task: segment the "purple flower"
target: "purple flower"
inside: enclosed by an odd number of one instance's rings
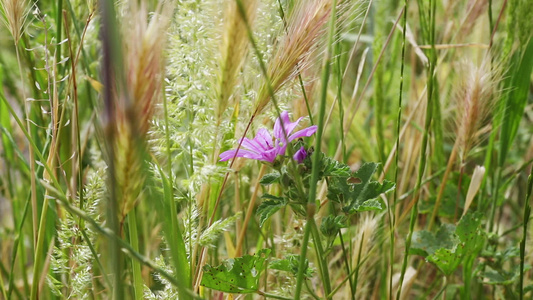
[[[239,150],[236,156],[235,154],[238,150],[234,149],[226,151],[220,154],[220,161],[226,161],[231,159],[235,156],[270,162],[272,164],[278,155],[285,155],[287,144],[296,139],[304,136],[308,137],[315,133],[317,129],[316,125],[305,128],[294,133],[292,133],[302,118],[300,118],[295,122],[290,122],[288,111],[284,111],[276,121],[274,126],[273,133],[274,137],[264,128],[258,130],[257,135],[251,140],[247,138],[240,139],[242,146]]]
[[[298,164],[304,163],[303,162],[307,156],[308,155],[304,147],[303,146],[294,154],[293,159],[298,162]]]

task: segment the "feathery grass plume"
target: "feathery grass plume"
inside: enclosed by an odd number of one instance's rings
[[[6,26],[13,37],[15,41],[17,45],[25,29],[26,19],[30,9],[31,8],[30,1],[26,0],[0,0],[0,5],[2,9],[4,17],[3,21]]]
[[[227,108],[235,86],[238,80],[237,76],[245,60],[248,50],[249,42],[247,34],[246,24],[242,18],[235,0],[227,0],[224,17],[223,34],[222,39],[219,75],[219,84],[217,94],[216,119],[217,125],[220,125],[222,115]],[[243,5],[246,12],[246,18],[251,27],[256,15],[257,4],[256,0],[243,1]]]
[[[352,259],[351,264],[355,270],[359,263],[359,268],[357,280],[357,294],[355,295],[357,299],[367,299],[371,297],[372,292],[370,288],[372,281],[370,277],[376,272],[372,271],[375,270],[374,266],[381,254],[379,252],[371,251],[374,245],[376,232],[379,225],[379,218],[374,215],[366,212],[360,219],[357,226],[357,231],[352,241],[352,247],[353,251],[351,255]],[[350,292],[350,289],[346,289],[346,292]],[[347,297],[348,300],[351,297]]]
[[[141,170],[145,141],[156,106],[162,98],[162,89],[165,73],[163,52],[166,42],[166,30],[170,22],[170,16],[173,10],[173,6],[167,2],[160,3],[151,19],[148,18],[147,5],[145,1],[131,1],[127,4],[122,20],[123,47],[125,72],[126,92],[129,97],[130,101],[126,101],[124,97],[120,97],[115,109],[117,122],[116,126],[117,140],[115,147],[116,177],[119,193],[119,211],[122,223],[127,214],[134,206],[142,187],[143,177]]]
[[[479,67],[470,62],[466,62],[461,65],[461,70],[462,77],[454,97],[457,105],[457,110],[458,114],[456,118],[457,126],[457,139],[459,155],[463,162],[471,149],[475,146],[483,132],[482,128],[494,106],[494,102],[498,77],[495,73],[490,71],[490,63],[483,62]]]
[[[291,15],[288,18],[286,32],[279,42],[269,63],[267,73],[274,92],[280,89],[284,84],[292,79],[300,72],[308,67],[313,52],[317,50],[323,41],[323,37],[327,29],[326,26],[330,16],[332,0],[311,0],[309,1],[300,1],[298,5],[292,9]],[[254,115],[261,113],[268,103],[270,98],[268,82],[263,82],[259,90],[254,111]]]
[[[70,214],[65,214],[65,218],[61,218],[57,235],[58,241],[57,246],[54,247],[54,251],[51,260],[51,268],[52,272],[48,274],[47,279],[48,286],[55,295],[62,298],[68,298],[85,299],[91,294],[100,292],[93,285],[94,276],[95,276],[94,258],[89,245],[85,238],[90,238],[89,243],[94,244],[97,238],[96,233],[85,223],[84,228],[80,228],[79,220],[74,216]],[[87,184],[84,189],[84,210],[95,220],[100,224],[103,220],[99,210],[100,200],[105,198],[105,182],[103,168],[98,171],[90,170],[87,177]],[[79,206],[79,198],[75,197],[73,205]]]
[[[485,59],[479,67],[470,62],[465,62],[460,65],[460,81],[455,93],[454,99],[457,106],[456,127],[456,140],[451,153],[449,157],[445,172],[442,178],[433,211],[429,221],[429,228],[431,229],[440,206],[446,184],[455,163],[457,155],[459,156],[461,170],[464,163],[470,151],[479,141],[481,136],[487,130],[483,130],[483,126],[492,111],[495,97],[497,92],[496,88],[501,77],[500,77],[497,66],[490,71],[490,64]]]

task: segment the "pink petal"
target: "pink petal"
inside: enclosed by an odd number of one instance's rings
[[[290,121],[289,116],[287,111],[283,111],[277,119],[274,125],[273,134],[274,132],[274,137],[279,139],[283,137],[284,136],[282,126],[282,122],[284,127],[286,124],[290,123]]]
[[[255,152],[260,153],[266,150],[264,146],[259,143],[254,139],[255,140],[249,140],[248,138],[244,138],[243,140],[242,138],[242,144],[241,142],[242,147],[246,148]]]
[[[240,149],[239,150],[236,156],[235,155],[236,149],[231,149],[220,154],[219,157],[221,158],[220,161],[226,161],[231,159],[235,156],[236,157],[241,157],[253,159],[260,160],[262,159],[262,155],[259,154],[248,150]]]
[[[256,136],[253,140],[253,141],[257,142],[258,145],[261,145],[262,149],[265,150],[271,149],[273,146],[272,138],[270,134],[266,129],[262,128],[260,129],[259,129]]]
[[[311,136],[312,135],[316,132],[318,127],[317,125],[314,125],[301,130],[300,130],[293,134],[289,137],[289,142],[294,140],[295,139],[306,136],[307,137]]]
[[[273,148],[269,150],[264,152],[260,155],[263,157],[259,160],[267,161],[271,163],[274,162],[274,161],[278,155],[278,150],[277,148]]]
[[[303,162],[307,156],[307,153],[304,147],[303,146],[293,155],[293,159],[299,163],[299,164],[303,163]]]

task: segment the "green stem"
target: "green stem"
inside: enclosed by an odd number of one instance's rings
[[[436,0],[430,0],[429,4],[430,8],[431,27],[429,35],[429,40],[432,46],[430,53],[430,59],[428,73],[428,85],[426,115],[425,125],[421,148],[417,180],[415,187],[414,204],[411,212],[408,235],[405,242],[405,250],[397,294],[397,299],[400,299],[401,292],[404,279],[407,268],[409,253],[412,241],[412,237],[418,214],[418,201],[427,160],[427,150],[429,138],[429,133],[431,128],[433,109],[433,95],[435,92],[435,71],[437,59],[436,60],[435,39],[435,20]]]
[[[445,277],[443,277],[443,285],[441,289],[439,291],[435,296],[433,299],[435,300],[439,298],[438,297],[444,293],[447,287],[447,278]]]
[[[133,284],[135,299],[140,300],[144,299],[143,294],[144,286],[141,271],[141,266],[139,262],[132,258],[131,259],[133,278]],[[139,252],[139,244],[137,224],[136,214],[136,210],[134,207],[127,216],[128,220],[129,239],[132,247],[135,251]]]
[[[2,274],[0,274],[0,290],[4,298],[4,299],[8,299],[7,297],[7,293],[5,289],[4,280],[4,275]],[[3,271],[4,267],[3,265],[0,261],[0,265]],[[6,271],[5,273],[7,273]]]
[[[354,297],[357,292],[357,288],[359,271],[361,263],[361,257],[362,247],[364,240],[364,232],[363,232],[361,237],[361,241],[359,247],[358,255],[357,260],[357,265],[354,273],[354,284],[353,289]]]
[[[351,294],[351,300],[355,300],[355,291],[351,276],[347,275],[351,273],[350,269],[350,265],[348,259],[349,256],[346,250],[341,230],[339,228],[338,232],[341,246],[343,254],[344,263],[346,268],[347,276],[349,281]]]
[[[327,46],[325,51],[322,69],[321,83],[322,83],[320,103],[318,123],[318,128],[316,134],[315,151],[312,156],[313,167],[311,179],[309,183],[309,196],[307,206],[307,222],[305,227],[304,238],[300,255],[299,270],[297,278],[297,282],[294,299],[299,300],[302,287],[302,282],[304,278],[304,272],[307,246],[309,237],[309,233],[314,223],[314,217],[316,210],[316,196],[319,173],[319,168],[322,137],[325,123],[324,119],[326,108],[327,95],[331,64],[331,53],[335,30],[337,0],[334,0],[332,4],[329,27],[328,40]],[[328,283],[324,282],[325,288],[329,285],[329,278],[327,278]],[[314,244],[317,245],[321,240],[317,240]],[[331,291],[327,291],[325,295],[329,295]]]
[[[307,253],[307,249],[309,240],[311,222],[308,217],[304,230],[304,234],[301,247],[300,254],[300,258],[298,270],[297,282],[294,299],[299,300],[301,292],[302,284],[304,280],[304,269],[306,268],[305,259]],[[309,217],[311,211],[314,217],[314,210],[316,207],[316,205],[310,205],[308,204],[307,208]],[[311,220],[315,220],[311,218]]]
[[[520,270],[519,293],[519,299],[522,300],[524,292],[524,271],[525,259],[526,241],[528,229],[528,223],[530,215],[531,209],[530,205],[529,200],[531,196],[533,185],[533,168],[528,178],[528,183],[525,202],[524,210],[523,235],[522,240],[520,244]]]
[[[42,256],[41,254],[43,251],[45,234],[49,202],[49,197],[45,196],[42,206],[41,216],[38,229],[39,229],[38,233],[36,246],[34,256],[34,263],[33,278],[31,290],[31,294],[30,299],[38,299],[39,286],[40,278],[40,268]]]
[[[291,300],[291,298],[286,297],[279,295],[271,294],[266,292],[258,291],[260,290],[256,291],[257,294],[262,296],[266,298],[278,299],[283,300]]]
[[[327,257],[323,250],[322,243],[320,238],[320,234],[317,227],[316,222],[312,218],[311,226],[311,230],[313,235],[314,243],[313,243],[316,253],[319,266],[320,267],[322,280],[324,287],[325,294],[330,295],[332,290],[331,287],[330,279],[327,261]],[[299,272],[304,272],[306,269],[299,269]],[[331,299],[329,296],[326,299]]]
[[[408,1],[404,0],[403,17],[403,21],[402,48],[401,59],[400,82],[398,102],[398,111],[396,127],[396,142],[395,165],[394,182],[398,183],[399,165],[400,139],[401,129],[402,108],[403,90],[404,79],[403,81],[405,58],[406,23],[408,11]],[[393,282],[394,266],[395,240],[394,229],[396,225],[395,210],[398,199],[398,190],[396,187],[394,194],[393,205],[388,205],[389,218],[390,222],[390,242],[389,263],[390,267],[389,290],[389,300],[392,300],[393,291],[392,293]]]

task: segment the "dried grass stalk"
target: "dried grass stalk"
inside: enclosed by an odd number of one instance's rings
[[[235,0],[227,0],[224,18],[223,33],[221,49],[219,83],[217,94],[216,119],[218,125],[220,125],[222,115],[228,106],[235,86],[238,82],[238,74],[245,60],[249,47],[249,42],[247,32],[246,25],[240,13]],[[257,6],[257,0],[248,0],[242,2],[246,13],[246,18],[251,27],[255,18]]]
[[[26,0],[0,0],[0,5],[2,9],[4,17],[3,20],[4,23],[15,40],[15,44],[19,44],[18,43],[24,32],[27,16],[31,8],[30,1]]]
[[[138,2],[134,0],[129,2],[122,19],[122,27],[125,76],[126,87],[124,92],[127,97],[117,91],[116,124],[117,137],[115,149],[116,176],[118,192],[120,218],[122,223],[130,210],[134,207],[141,190],[144,180],[141,170],[146,148],[146,138],[150,125],[150,121],[154,114],[156,105],[161,102],[163,96],[162,91],[165,73],[163,52],[166,44],[166,30],[170,22],[170,16],[173,10],[173,5],[164,2],[159,4],[150,20],[145,1]]]
[[[287,82],[293,79],[300,72],[309,66],[313,52],[320,48],[326,28],[326,25],[330,17],[332,0],[311,0],[309,1],[300,1],[298,5],[292,9],[292,14],[288,17],[286,32],[277,45],[276,49],[268,65],[268,76],[272,87],[274,91],[278,90]],[[254,115],[261,113],[268,103],[270,99],[269,94],[268,83],[264,81],[259,90],[254,112]]]
[[[372,270],[378,256],[371,254],[375,243],[375,238],[378,225],[378,218],[371,214],[366,214],[359,220],[357,228],[358,230],[355,234],[352,245],[353,252],[351,256],[352,260],[351,264],[355,269],[360,263],[359,267],[357,285],[357,294],[355,295],[357,299],[369,299],[372,293],[370,286],[371,278],[373,273]],[[350,288],[345,291],[350,293]],[[346,297],[347,299],[352,297]]]
[[[455,101],[457,105],[457,114],[456,118],[457,128],[457,142],[459,153],[461,160],[465,159],[469,152],[477,143],[482,133],[484,132],[483,127],[494,107],[493,103],[495,98],[497,82],[495,82],[499,77],[489,70],[489,63],[482,63],[479,67],[470,62],[465,62],[461,67],[461,71],[462,77],[456,90]]]

